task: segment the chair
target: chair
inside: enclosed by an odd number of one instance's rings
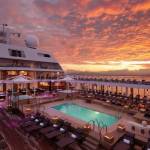
[[[115,150],[133,150],[135,138],[134,140],[134,134],[128,133],[127,133],[122,137],[121,137],[113,147],[112,149]]]
[[[150,132],[149,134],[150,128],[150,126],[148,125],[145,126],[142,124],[137,123],[132,121],[128,121],[128,122],[126,126],[126,131],[131,133],[135,134],[136,138],[137,138],[141,139],[145,141],[145,140],[149,138],[147,137],[150,137]]]
[[[144,149],[145,150],[150,150],[150,138],[149,138],[147,143]]]
[[[144,116],[144,117],[149,118],[150,118],[150,111],[149,111],[145,113]]]
[[[63,126],[51,132],[47,132],[49,133],[45,134],[45,137],[49,140],[50,140],[59,136],[66,133],[69,129],[69,126]]]
[[[55,143],[58,147],[63,149],[64,148],[70,145],[71,144],[76,142],[81,143],[85,140],[85,135],[81,128],[76,129],[72,127],[70,129],[70,132],[67,132],[65,136],[61,138]]]
[[[49,121],[45,120],[43,120],[37,124],[34,124],[26,128],[25,129],[26,132],[31,133],[39,130],[43,128],[45,128],[50,125]]]

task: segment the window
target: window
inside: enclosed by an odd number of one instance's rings
[[[40,56],[50,58],[51,56],[49,54],[41,53],[37,53],[39,57]]]
[[[50,55],[48,54],[44,54],[44,57],[50,57]]]
[[[19,74],[22,75],[26,76],[27,75],[27,71],[20,71]]]
[[[17,72],[15,71],[7,71],[7,74],[10,75],[17,75]]]
[[[133,126],[132,125],[132,130],[135,131],[135,127]]]
[[[9,50],[9,55],[15,57],[25,57],[25,55],[24,51],[11,49],[7,49]]]
[[[141,129],[141,134],[145,134],[145,133],[144,129]]]
[[[62,69],[60,65],[57,63],[51,63],[51,69]]]

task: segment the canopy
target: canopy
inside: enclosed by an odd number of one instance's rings
[[[62,81],[70,82],[74,80],[72,77],[68,76],[67,76],[62,79],[59,80]]]
[[[15,101],[18,99],[19,100],[26,100],[35,98],[29,95],[20,95],[17,97],[13,96],[13,98],[11,97],[12,100]]]
[[[70,89],[66,90],[62,90],[58,92],[62,93],[67,94],[65,93],[69,94],[73,93],[77,93],[79,91],[73,90],[68,90]]]
[[[14,83],[28,83],[32,80],[30,79],[29,78],[29,77],[24,76],[20,75],[18,76],[16,76],[10,79],[9,80]]]

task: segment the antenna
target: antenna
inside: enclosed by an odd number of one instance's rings
[[[16,37],[21,37],[21,33],[16,33],[18,32],[14,33],[10,33],[15,36],[16,35],[18,36]]]
[[[3,29],[2,27],[2,30],[4,34],[5,27],[9,25],[6,24],[2,24]]]
[[[6,24],[0,24],[2,27],[2,31],[0,31],[0,43],[11,43],[11,36],[15,36],[19,38],[21,37],[21,33],[16,32],[12,32],[11,29],[10,31],[8,27],[8,30],[5,30],[8,25]]]

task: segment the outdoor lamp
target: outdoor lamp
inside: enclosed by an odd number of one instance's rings
[[[56,116],[52,117],[52,119],[53,123],[57,123],[59,119],[59,117],[57,116]]]

